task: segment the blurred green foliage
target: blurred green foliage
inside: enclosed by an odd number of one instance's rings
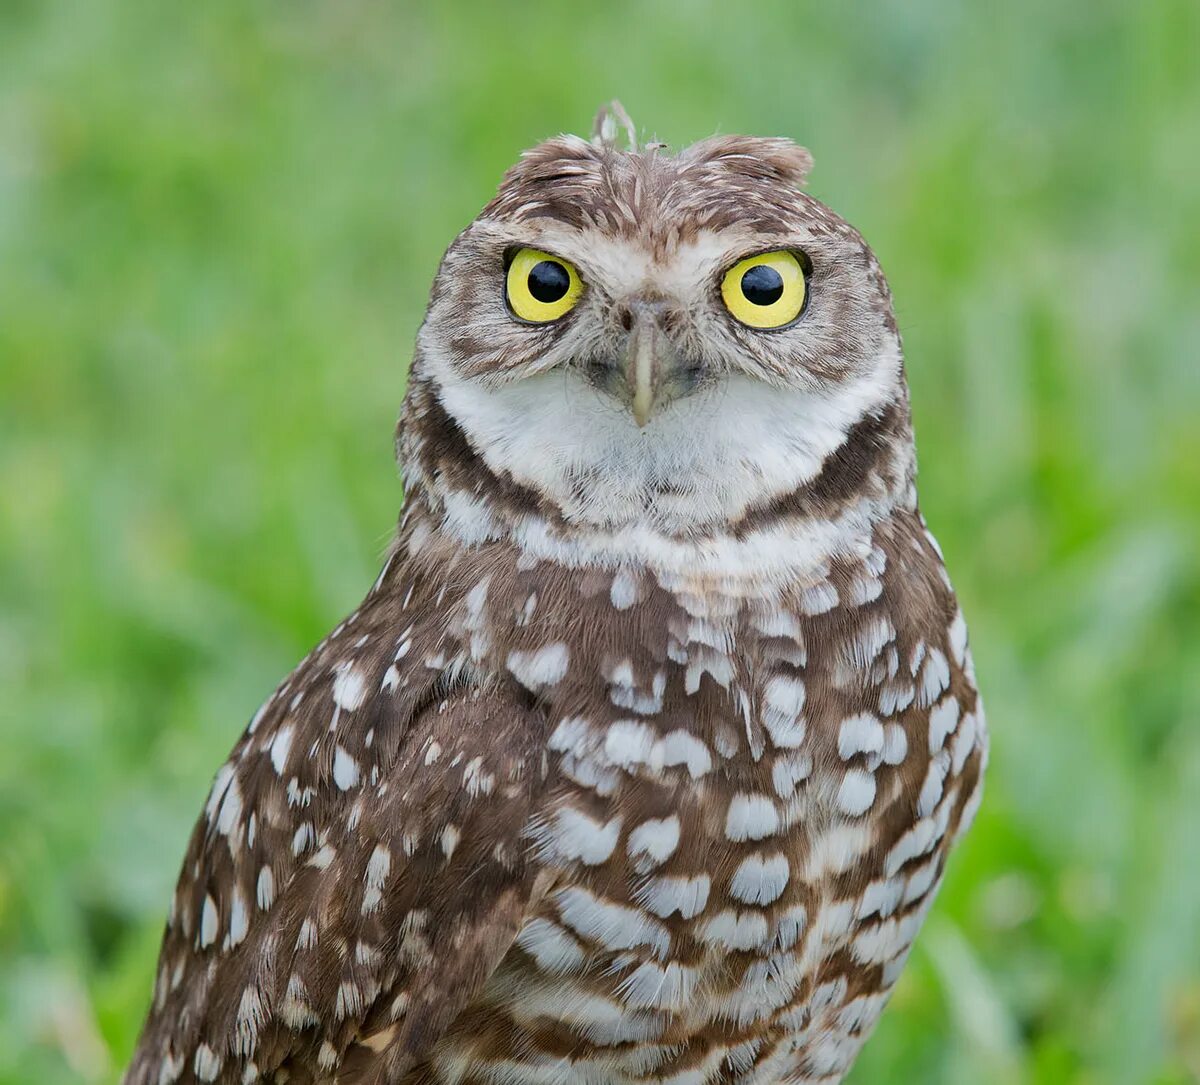
[[[0,1071],[0,1083],[114,1082],[144,1013],[167,895],[210,776],[259,700],[370,584],[401,499],[390,446],[410,346],[441,249],[477,211],[519,149],[561,129],[586,131],[600,101],[619,95],[645,133],[678,144],[718,131],[792,135],[815,151],[814,190],[863,229],[890,274],[906,343],[922,459],[923,506],[944,546],[967,612],[994,736],[989,796],[854,1083],[1114,1085],[1200,1081],[1200,10],[1194,1],[824,4],[787,2],[570,5],[207,0],[198,5],[0,0]]]

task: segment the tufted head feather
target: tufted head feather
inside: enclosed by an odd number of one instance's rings
[[[785,506],[797,508],[818,496],[845,503],[871,493],[897,499],[911,481],[912,451],[900,345],[885,277],[858,231],[801,189],[813,161],[807,151],[786,139],[724,136],[703,140],[671,156],[657,143],[638,151],[632,123],[616,103],[598,116],[596,138],[557,136],[525,152],[505,175],[495,197],[451,245],[440,267],[418,343],[401,450],[411,477],[432,485],[451,444],[479,475],[474,491],[496,484],[560,524],[609,530],[637,524],[674,537],[700,537]],[[734,316],[721,283],[745,258],[772,251],[793,254],[803,276],[803,311],[781,327],[757,328]],[[506,268],[526,248],[551,255],[578,273],[579,300],[559,318],[537,324],[517,317],[506,291]],[[616,146],[623,126],[632,150]]]

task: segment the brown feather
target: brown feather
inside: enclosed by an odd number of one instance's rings
[[[533,1082],[839,1082],[878,1017],[938,886],[948,852],[977,805],[988,740],[961,615],[938,551],[917,508],[909,408],[886,280],[856,231],[800,190],[812,159],[789,141],[720,136],[671,155],[617,151],[607,125],[596,142],[559,136],[522,155],[480,217],[449,249],[431,296],[397,440],[408,490],[398,538],[373,590],[276,691],[232,750],[191,839],[167,922],[153,1000],[126,1085],[256,1082],[374,1085],[516,1085]],[[823,403],[858,383],[887,393],[858,411],[811,474],[714,522],[686,518],[690,493],[679,478],[663,478],[639,512],[655,526],[592,523],[497,455],[446,401],[448,374],[481,389],[505,387],[558,357],[565,372],[580,361],[562,344],[613,342],[613,289],[591,282],[592,338],[569,320],[547,330],[517,326],[498,301],[504,246],[537,242],[537,229],[574,230],[666,267],[729,232],[732,246],[804,245],[816,301],[798,330],[773,338],[726,326],[698,301],[667,329],[679,347],[781,391],[800,388]],[[613,468],[585,463],[572,481],[582,500]]]

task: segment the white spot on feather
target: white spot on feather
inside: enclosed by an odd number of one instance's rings
[[[743,860],[732,878],[729,891],[732,896],[748,904],[769,904],[781,895],[789,880],[790,870],[786,857],[780,852],[769,856],[752,855]]]
[[[318,850],[309,860],[308,865],[317,869],[324,870],[330,866],[336,857],[337,853],[335,848],[329,844],[324,844]]]
[[[391,853],[387,846],[381,843],[376,846],[369,859],[364,876],[366,885],[377,889],[382,888],[390,874],[391,868]]]
[[[235,1024],[235,1036],[234,1053],[244,1056],[252,1054],[257,1044],[259,1031],[264,1023],[266,1015],[260,990],[252,984],[244,988],[240,999]]]
[[[958,724],[960,709],[957,698],[952,696],[947,698],[932,709],[929,716],[928,733],[930,754],[934,755],[942,750],[948,737],[955,729]]]
[[[485,605],[491,577],[485,577],[470,590],[465,597],[464,602],[469,619],[474,623],[481,617]],[[469,624],[468,628],[475,628],[475,624]]]
[[[781,949],[786,950],[794,946],[807,924],[808,913],[806,908],[802,903],[786,909],[778,916],[775,927],[774,941],[776,946]]]
[[[961,668],[964,664],[968,640],[966,624],[961,610],[957,610],[949,631],[949,642],[954,660]]]
[[[306,917],[302,923],[298,933],[296,945],[297,950],[310,950],[318,946],[319,934],[317,926],[312,917]]]
[[[649,762],[656,738],[656,732],[647,725],[635,720],[616,721],[607,728],[604,746],[604,753],[613,764],[622,767],[631,767],[637,764]]]
[[[611,680],[613,687],[610,691],[610,699],[614,705],[645,715],[661,713],[666,685],[666,674],[662,671],[656,672],[652,679],[650,692],[642,692],[635,685],[631,667],[627,661],[612,674]]]
[[[553,974],[561,974],[577,971],[584,962],[584,953],[578,941],[560,926],[544,918],[535,918],[526,922],[516,939],[517,945],[534,959],[541,971]]]
[[[969,713],[963,716],[952,746],[952,772],[957,775],[961,773],[970,754],[976,746],[977,728],[976,715]]]
[[[674,961],[663,967],[653,962],[643,962],[620,983],[618,990],[623,999],[630,1007],[680,1011],[689,1003],[696,980],[696,970]]]
[[[611,902],[596,896],[582,888],[575,887],[560,891],[557,896],[559,914],[564,924],[578,933],[610,950],[630,949],[640,945],[647,945],[658,956],[665,954],[670,944],[670,934],[664,926],[641,911]]]
[[[763,723],[776,748],[796,748],[803,743],[807,729],[806,722],[801,714],[806,698],[805,686],[800,678],[778,675],[769,680],[764,690]]]
[[[292,841],[292,854],[297,857],[310,847],[315,840],[315,832],[311,822],[304,822],[295,831]]]
[[[533,651],[511,651],[507,659],[507,668],[521,684],[533,690],[556,684],[568,673],[570,656],[567,644],[560,642],[553,642]]]
[[[747,951],[764,944],[768,937],[768,923],[765,915],[759,911],[738,912],[733,910],[726,910],[704,921],[698,931],[698,937],[705,942],[719,944],[732,951]]]
[[[712,769],[712,757],[706,745],[696,737],[683,730],[676,730],[667,734],[657,746],[661,747],[662,764],[666,767],[686,765],[690,776],[695,780]]]
[[[856,959],[865,964],[882,964],[906,950],[913,940],[924,918],[924,909],[919,909],[899,917],[888,918],[859,932],[853,943],[853,952]]]
[[[289,979],[284,998],[279,1010],[281,1019],[291,1028],[297,1031],[319,1023],[319,1019],[313,1011],[308,1001],[308,991],[299,976],[292,974]]]
[[[211,895],[206,895],[203,906],[200,933],[200,948],[205,948],[215,941],[217,934],[219,922],[219,916],[216,904]]]
[[[755,627],[759,632],[767,636],[785,638],[799,643],[802,638],[802,632],[798,619],[788,611],[776,608],[772,608],[764,612],[760,612],[753,615],[752,620]]]
[[[212,822],[226,794],[229,787],[234,781],[234,767],[231,762],[227,762],[220,767],[215,776],[206,807],[205,813],[207,821]]]
[[[815,882],[827,874],[842,874],[856,864],[874,843],[874,825],[868,820],[836,826],[817,836],[811,845],[804,872],[806,880]]]
[[[659,739],[652,727],[635,720],[614,721],[608,728],[605,736],[604,753],[611,763],[628,770],[638,765],[644,765],[655,773],[669,767],[686,766],[691,777],[696,779],[712,770],[712,755],[705,744],[685,730],[677,729]]]
[[[273,904],[275,892],[275,885],[273,872],[269,866],[265,865],[260,869],[256,884],[256,902],[261,910],[268,910]]]
[[[861,769],[851,769],[846,772],[839,789],[837,800],[839,806],[847,815],[858,816],[866,812],[874,803],[876,792],[876,782],[873,774]]]
[[[240,890],[234,890],[231,904],[229,926],[229,947],[235,947],[243,941],[248,931],[249,921],[246,905]]]
[[[632,857],[644,856],[649,860],[651,865],[661,864],[674,853],[679,843],[681,826],[678,816],[671,815],[663,819],[648,819],[636,827],[629,835],[627,843],[627,852]]]
[[[335,1000],[334,1013],[335,1019],[340,1020],[350,1017],[357,1017],[361,1014],[364,1004],[364,998],[362,990],[353,981],[345,980],[339,986]]]
[[[196,1050],[193,1063],[193,1070],[198,1080],[205,1082],[214,1081],[219,1073],[222,1065],[222,1059],[205,1043],[201,1043]]]
[[[885,728],[883,748],[881,754],[884,763],[895,766],[903,763],[907,755],[908,747],[907,735],[902,726],[898,724],[892,723]]]
[[[483,757],[475,757],[463,768],[463,785],[468,794],[473,797],[483,794],[489,794],[493,791],[495,784],[495,775],[483,769]]]
[[[877,913],[883,919],[894,913],[902,898],[905,883],[902,879],[889,878],[876,880],[868,885],[858,902],[856,910],[856,917],[861,920]]]
[[[184,1064],[183,1055],[174,1059],[169,1052],[161,1060],[158,1081],[158,1085],[172,1085],[181,1076]]]
[[[879,654],[896,636],[895,630],[891,623],[884,616],[877,616],[864,623],[851,643],[849,649],[850,662],[856,667],[866,669]]]
[[[338,1057],[336,1048],[328,1041],[324,1041],[318,1051],[317,1058],[318,1066],[323,1070],[328,1071],[333,1069],[338,1064]]]
[[[923,818],[914,824],[896,843],[885,858],[885,871],[889,877],[894,876],[902,867],[913,859],[926,854],[935,846],[938,838],[937,824],[934,818]]]
[[[897,680],[891,680],[882,685],[879,704],[881,714],[885,716],[891,716],[906,709],[914,700],[916,691],[914,686],[910,683]]]
[[[276,773],[282,775],[285,769],[293,738],[294,730],[290,723],[280,728],[276,733],[271,743],[270,750],[270,758]]]
[[[335,748],[333,767],[333,775],[335,783],[340,790],[345,791],[357,785],[360,778],[360,771],[357,761],[340,745]]]
[[[801,612],[808,616],[816,616],[827,612],[837,606],[839,601],[838,593],[832,584],[825,582],[806,589],[801,593],[799,602]]]
[[[773,801],[766,794],[736,794],[730,804],[726,818],[725,835],[731,841],[760,840],[777,832],[780,824],[778,811]]]
[[[949,664],[944,654],[939,649],[930,649],[927,656],[922,670],[918,704],[923,707],[932,704],[950,684],[950,673]]]
[[[557,810],[551,825],[534,829],[532,834],[546,854],[555,856],[566,861],[578,860],[587,865],[595,865],[605,862],[611,855],[619,838],[622,821],[620,815],[602,824],[574,808],[567,806]]]
[[[878,719],[870,714],[861,714],[844,719],[840,725],[838,744],[839,756],[846,761],[859,754],[879,754],[882,750],[884,742],[884,730]]]
[[[812,759],[809,754],[793,754],[777,756],[772,766],[772,781],[777,795],[782,799],[790,799],[794,796],[797,784],[807,779],[812,771]]]
[[[640,591],[637,580],[631,572],[623,569],[617,572],[613,579],[610,591],[610,599],[614,607],[619,610],[627,610],[639,601]]]
[[[654,914],[665,919],[678,910],[683,919],[691,919],[703,910],[707,902],[710,889],[710,879],[706,874],[692,877],[659,877],[648,880],[637,892],[637,900]]]
[[[362,703],[365,697],[366,685],[361,673],[354,666],[347,666],[340,670],[334,680],[332,693],[335,704],[341,709],[349,712],[357,709]]]

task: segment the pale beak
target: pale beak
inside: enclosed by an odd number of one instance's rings
[[[658,410],[687,390],[681,386],[679,356],[661,321],[661,306],[651,302],[635,302],[630,308],[632,319],[621,364],[625,385],[622,398],[626,398],[633,417],[639,427],[644,427]]]

